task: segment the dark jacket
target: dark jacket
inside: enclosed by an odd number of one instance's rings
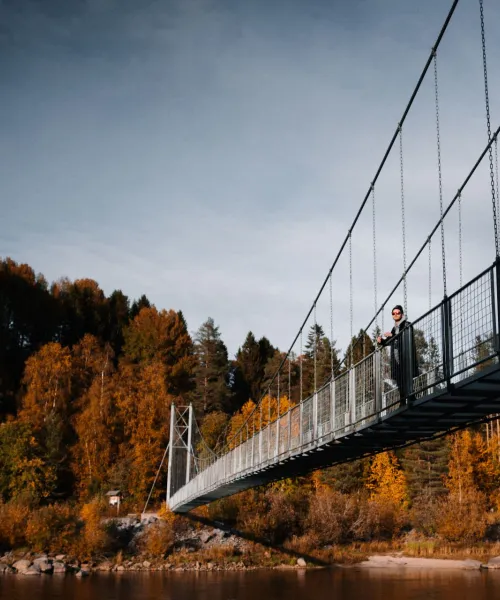
[[[390,347],[390,355],[391,377],[397,384],[403,395],[411,394],[413,380],[419,373],[418,364],[414,333],[412,323],[405,319],[399,328],[399,332],[396,336],[396,326],[391,329],[392,336],[382,341],[382,345]]]

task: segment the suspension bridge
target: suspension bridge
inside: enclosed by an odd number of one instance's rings
[[[477,151],[477,159],[446,207],[443,195],[441,160],[439,88],[437,61],[439,47],[459,2],[455,0],[448,14],[382,160],[334,261],[302,325],[267,389],[267,398],[275,398],[277,409],[272,419],[270,404],[261,401],[221,451],[216,452],[203,441],[192,407],[172,406],[168,463],[167,502],[172,511],[182,512],[243,490],[288,477],[295,477],[317,469],[433,438],[488,419],[500,410],[500,272],[498,170],[498,139],[500,127],[492,131],[483,0],[478,0],[486,122],[487,144]],[[429,300],[429,310],[393,336],[355,364],[353,358],[354,344],[341,370],[332,366],[328,381],[318,381],[316,342],[312,350],[314,361],[314,393],[303,394],[302,362],[303,358],[302,337],[306,326],[312,319],[316,327],[316,312],[320,299],[329,291],[332,341],[333,337],[333,293],[332,276],[342,254],[348,252],[350,279],[350,327],[353,340],[352,234],[359,218],[372,200],[374,316],[364,329],[365,333],[375,326],[397,290],[403,289],[405,313],[407,304],[407,276],[427,249],[429,257],[429,299],[431,283],[431,246],[434,236],[440,236],[443,288],[443,300],[433,305]],[[440,218],[409,263],[406,250],[403,136],[404,124],[423,83],[429,73],[433,76]],[[390,154],[399,148],[403,273],[388,296],[379,304],[377,295],[376,184]],[[485,260],[475,276],[464,283],[462,267],[462,195],[484,162],[488,175],[488,200],[491,212],[491,233],[494,239],[495,254]],[[444,221],[453,211],[458,215],[459,287],[448,291]],[[300,366],[300,402],[281,411],[281,396],[291,397],[291,364],[296,358]],[[300,343],[298,354],[293,350]]]

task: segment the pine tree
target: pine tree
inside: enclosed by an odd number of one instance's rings
[[[321,387],[332,378],[332,367],[334,376],[338,375],[340,368],[340,363],[335,346],[336,342],[331,343],[329,339],[325,335],[321,325],[317,324],[311,326],[308,336],[302,365],[303,373],[303,397],[305,398]]]
[[[194,405],[198,413],[204,414],[214,411],[228,412],[230,408],[230,390],[227,384],[229,367],[227,348],[221,338],[219,330],[212,318],[208,318],[206,322],[202,324],[195,335],[194,352],[197,362],[194,370],[196,386],[194,394]]]
[[[234,362],[233,379],[233,388],[236,398],[236,405],[241,406],[249,399],[258,402],[263,393],[263,383],[266,363],[272,358],[275,350],[265,336],[257,341],[252,332],[249,332],[242,347],[238,351]]]

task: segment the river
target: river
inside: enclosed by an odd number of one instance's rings
[[[8,575],[0,576],[0,599],[5,600],[280,600],[355,600],[359,599],[384,600],[498,600],[500,596],[500,572],[449,570],[444,571],[417,569],[373,569],[340,568],[325,570],[300,570],[286,571],[270,570],[208,573],[176,572],[130,573],[100,573],[81,579],[71,576],[32,576]]]

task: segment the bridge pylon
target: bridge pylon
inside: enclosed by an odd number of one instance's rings
[[[177,407],[173,402],[171,406],[170,425],[170,435],[168,464],[167,487],[166,497],[167,505],[171,497],[179,489],[190,481],[192,474],[192,459],[193,455],[192,444],[193,422],[193,409],[192,404]]]

